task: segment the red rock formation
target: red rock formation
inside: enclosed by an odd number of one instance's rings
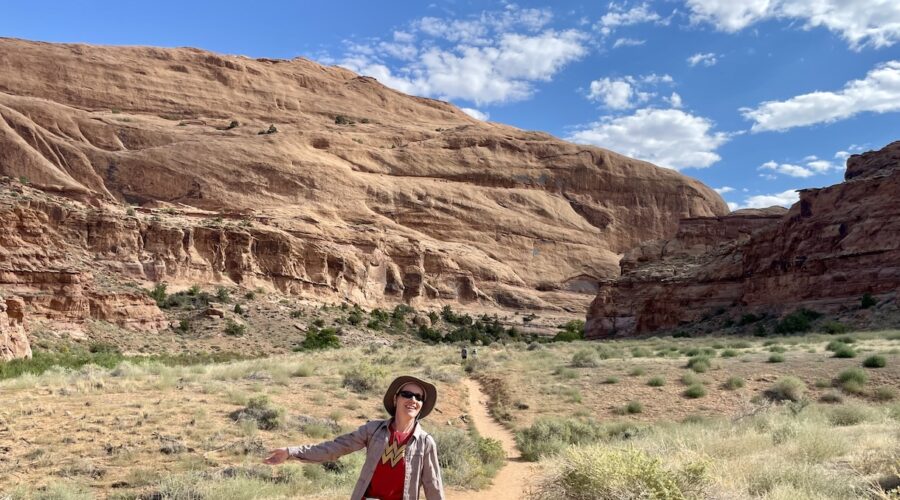
[[[12,182],[2,216],[16,230],[0,237],[0,267],[15,276],[8,287],[33,279],[54,283],[33,286],[60,300],[33,297],[28,304],[46,317],[64,310],[125,318],[90,300],[145,306],[121,284],[130,281],[210,282],[272,285],[286,292],[362,303],[452,301],[498,306],[581,310],[595,293],[597,280],[618,275],[618,254],[645,239],[671,237],[680,218],[723,214],[728,210],[719,196],[694,179],[604,150],[568,144],[545,134],[474,120],[449,103],[403,95],[342,68],[321,66],[308,60],[256,60],[195,50],[50,44],[0,38],[0,172],[46,193],[57,193],[72,201],[38,196]],[[126,202],[156,209],[152,216],[124,217]],[[146,325],[158,322],[152,315],[143,315]]]
[[[20,298],[14,297],[8,298],[4,301],[0,296],[0,360],[5,361],[22,358],[32,358],[31,347],[25,332],[24,319],[24,303]]]
[[[623,276],[603,284],[588,313],[586,328],[589,338],[624,336],[671,328],[697,321],[716,310],[738,308],[744,312],[784,313],[802,306],[825,312],[833,312],[858,306],[862,294],[885,295],[895,292],[900,285],[900,143],[896,141],[881,150],[849,158],[845,182],[827,188],[801,190],[799,200],[785,216],[731,214],[725,217],[684,221],[675,240],[651,243],[630,252],[622,262]]]

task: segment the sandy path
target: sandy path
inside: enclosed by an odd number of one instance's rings
[[[474,500],[479,499],[502,500],[521,500],[524,496],[524,492],[532,475],[531,464],[521,461],[518,451],[515,447],[513,434],[496,422],[489,414],[487,406],[488,396],[483,393],[478,383],[470,379],[464,379],[463,383],[468,388],[470,413],[475,427],[482,436],[499,440],[507,454],[507,464],[497,473],[490,488],[479,491],[447,491],[446,499],[451,500]]]

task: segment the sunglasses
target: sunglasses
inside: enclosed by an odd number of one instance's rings
[[[424,402],[424,395],[409,391],[403,390],[398,392],[398,395],[403,397],[407,399],[413,399],[420,402]]]

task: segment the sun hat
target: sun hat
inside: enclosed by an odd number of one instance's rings
[[[396,409],[394,397],[405,384],[414,383],[420,386],[425,392],[425,401],[423,401],[422,408],[416,419],[421,419],[428,415],[433,409],[436,403],[437,393],[435,386],[418,378],[411,376],[405,375],[396,378],[389,386],[383,399],[384,407],[389,414],[393,416]]]

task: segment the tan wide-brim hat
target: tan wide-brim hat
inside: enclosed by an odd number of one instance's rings
[[[390,415],[394,416],[396,408],[394,397],[405,384],[414,383],[420,386],[425,392],[425,400],[422,405],[422,408],[416,419],[421,419],[427,416],[433,409],[436,403],[437,393],[435,386],[418,378],[411,376],[400,376],[393,381],[389,386],[385,394],[383,402],[386,410]]]

